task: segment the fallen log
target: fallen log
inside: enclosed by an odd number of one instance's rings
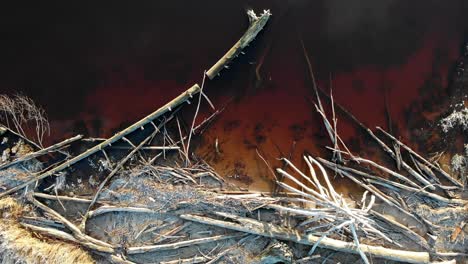
[[[296,231],[265,222],[258,221],[253,219],[241,217],[236,217],[237,223],[230,222],[197,215],[186,214],[179,216],[183,219],[200,223],[224,228],[281,240],[285,240],[306,245],[315,245],[321,239],[319,247],[348,253],[359,254],[359,250],[366,254],[371,255],[376,258],[380,258],[411,263],[430,263],[430,254],[426,252],[409,251],[385,248],[380,246],[373,246],[362,244],[357,247],[355,243],[342,241],[326,237],[322,239],[318,236],[301,234]]]

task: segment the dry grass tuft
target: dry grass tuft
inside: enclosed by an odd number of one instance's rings
[[[8,197],[0,200],[0,212],[2,215],[2,219],[0,219],[0,257],[1,263],[26,263],[30,264],[49,263],[58,263],[62,264],[71,263],[95,263],[92,257],[85,251],[78,246],[62,242],[55,241],[37,236],[21,226],[18,222],[18,218],[27,209],[12,198]]]

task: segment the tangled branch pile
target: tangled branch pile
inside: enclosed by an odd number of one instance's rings
[[[202,127],[217,115],[218,111],[197,126],[184,130],[178,118],[178,110],[197,94],[199,102],[204,98],[203,86],[195,85],[146,117],[107,139],[83,139],[80,135],[45,148],[31,144],[24,134],[3,127],[3,152],[19,144],[31,145],[28,151],[16,151],[4,159],[1,164],[0,223],[0,258],[5,263],[167,263],[322,263],[335,260],[395,263],[426,263],[461,260],[466,256],[464,229],[468,202],[461,195],[464,185],[436,164],[426,159],[382,129],[378,128],[386,140],[377,137],[369,128],[364,129],[395,162],[397,169],[392,169],[375,161],[356,156],[345,146],[337,131],[334,107],[332,119],[328,119],[319,96],[322,91],[316,87],[317,110],[322,117],[332,143],[333,157],[329,160],[308,155],[304,156],[309,172],[304,172],[286,158],[287,168],[277,170],[277,184],[284,190],[276,195],[241,191],[225,182],[210,166],[190,153],[190,139]],[[244,36],[206,74],[211,80],[253,40],[269,19],[269,10],[258,16],[249,11],[250,25]],[[336,177],[344,177],[363,188],[363,196],[352,199],[337,192],[333,185],[330,172]],[[65,152],[72,145],[84,147],[78,154]],[[331,97],[332,108],[336,105]]]

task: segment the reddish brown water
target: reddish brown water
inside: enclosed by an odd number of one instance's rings
[[[468,25],[464,22],[467,9],[463,1],[434,2],[422,1],[364,1],[358,5],[335,1],[274,1],[241,2],[237,1],[204,1],[189,4],[185,1],[163,2],[145,1],[130,5],[117,1],[110,6],[103,4],[68,6],[41,6],[29,11],[19,7],[3,15],[2,32],[7,37],[3,40],[0,86],[3,92],[21,91],[43,105],[49,114],[52,126],[51,142],[77,133],[105,137],[154,110],[196,82],[201,83],[203,70],[211,66],[241,35],[248,24],[244,10],[249,6],[256,9],[271,8],[273,16],[265,31],[244,56],[217,80],[207,83],[206,92],[218,108],[230,102],[225,110],[204,134],[197,151],[223,175],[236,177],[253,189],[269,189],[271,177],[257,150],[275,167],[282,165],[276,158],[291,155],[294,161],[304,166],[300,160],[302,154],[325,155],[324,146],[329,143],[321,122],[311,102],[312,88],[300,42],[302,37],[308,50],[320,84],[327,92],[331,82],[336,101],[343,105],[369,127],[381,126],[389,128],[385,106],[387,102],[395,134],[411,143],[425,125],[420,117],[433,111],[426,103],[444,101],[451,69],[457,57]],[[370,143],[360,136],[345,116],[338,116],[340,133],[347,143],[359,151]],[[188,109],[183,119],[190,120],[194,112]],[[217,139],[221,154],[216,154],[215,143]],[[208,108],[204,106],[201,117],[208,115]],[[263,81],[256,80],[256,67]]]

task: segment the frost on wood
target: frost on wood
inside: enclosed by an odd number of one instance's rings
[[[444,118],[440,121],[440,125],[441,125],[443,131],[446,133],[450,130],[456,127],[462,127],[463,130],[468,130],[468,108],[464,107],[466,108],[464,108],[460,110],[455,110],[448,116]]]

